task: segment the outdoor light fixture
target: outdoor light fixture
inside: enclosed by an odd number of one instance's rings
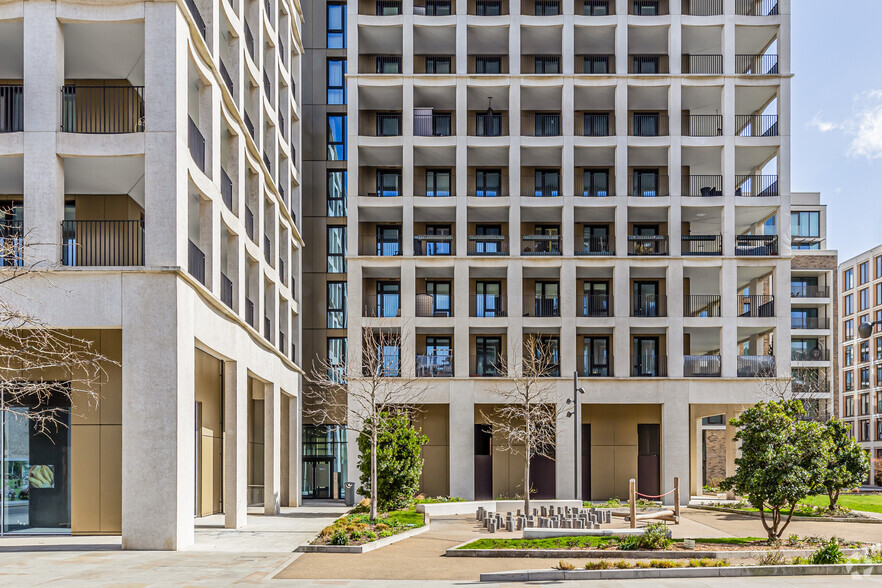
[[[863,323],[859,324],[858,329],[858,333],[861,339],[865,339],[871,337],[873,333],[873,327],[876,325],[882,324],[882,321],[877,320],[870,323]]]
[[[580,394],[585,394],[585,390],[577,385],[578,373],[574,371],[573,382],[574,390],[572,398],[566,398],[566,405],[572,404],[572,410],[566,413],[567,418],[575,416],[574,421],[574,488],[574,499],[579,500],[579,463],[580,459],[579,442],[580,419],[578,417],[579,409],[578,399]]]

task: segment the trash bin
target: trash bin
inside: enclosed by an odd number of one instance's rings
[[[347,507],[351,507],[355,506],[355,482],[346,482],[345,485],[345,504]]]

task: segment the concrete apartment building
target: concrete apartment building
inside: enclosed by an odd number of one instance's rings
[[[77,395],[63,413],[70,426],[59,430],[48,443],[8,410],[1,414],[3,487],[0,496],[0,533],[121,534],[125,549],[178,549],[192,543],[197,517],[222,513],[227,528],[244,526],[247,506],[261,506],[267,514],[299,502],[300,280],[300,113],[298,103],[302,15],[298,4],[289,0],[85,1],[26,0],[0,3],[0,189],[4,212],[4,239],[25,240],[24,258],[3,259],[3,266],[35,266],[48,280],[29,278],[19,281],[21,298],[13,301],[58,328],[68,329],[95,342],[98,350],[120,364],[108,368],[97,409],[83,405]],[[53,488],[27,488],[28,467],[37,464],[55,468]]]
[[[882,244],[839,264],[839,275],[841,290],[839,299],[840,317],[837,328],[841,342],[841,353],[839,357],[840,382],[836,401],[839,417],[851,426],[852,434],[869,453],[871,460],[870,484],[882,487],[882,470],[878,461],[882,456],[882,339],[878,326],[874,327],[872,337],[863,340],[858,334],[858,325],[882,319]]]
[[[320,227],[307,241],[345,242],[345,276],[327,277],[341,288],[325,298],[316,324],[347,331],[347,354],[361,358],[362,329],[399,331],[401,346],[382,350],[390,372],[426,381],[420,423],[431,440],[425,448],[424,493],[483,498],[518,494],[521,477],[518,457],[502,451],[482,415],[492,410],[507,376],[496,369],[499,355],[519,362],[525,337],[537,335],[556,348],[560,376],[553,378],[558,404],[573,394],[573,373],[584,388],[577,431],[569,418],[559,421],[555,462],[533,462],[536,496],[603,498],[626,495],[630,477],[646,495],[672,489],[675,476],[694,494],[704,482],[703,431],[761,398],[760,375],[789,381],[791,369],[791,313],[792,273],[790,166],[790,2],[785,0],[662,1],[608,0],[363,0],[346,4],[344,66],[337,51],[311,61],[328,75],[312,96],[346,103],[345,138],[328,128],[326,136],[346,147],[346,233],[332,238]],[[355,442],[349,437],[348,479],[357,478]],[[725,472],[733,473],[734,446],[725,444]],[[314,210],[338,205],[319,200]],[[325,345],[317,328],[315,349]],[[314,186],[328,181],[319,171]]]

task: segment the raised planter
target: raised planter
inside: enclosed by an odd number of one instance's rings
[[[483,573],[479,576],[481,582],[510,582],[580,580],[640,579],[653,578],[668,579],[677,578],[794,576],[819,575],[873,575],[882,573],[882,564],[838,564],[834,565],[800,565],[685,568],[661,568],[608,570],[530,570]]]
[[[804,521],[823,522],[854,523],[865,523],[878,524],[882,523],[882,519],[878,519],[869,517],[835,517],[813,516],[807,516],[793,515],[792,520]],[[761,513],[725,507],[704,506],[692,505],[687,508],[715,512],[722,512],[734,514],[740,514],[759,518]]]
[[[381,538],[365,544],[352,546],[348,545],[312,545],[308,544],[299,546],[294,552],[309,553],[331,553],[356,554],[369,552],[428,531],[430,527],[429,522],[429,517],[427,516],[425,521],[425,525],[388,537]]]

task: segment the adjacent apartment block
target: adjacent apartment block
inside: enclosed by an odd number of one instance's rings
[[[878,461],[882,456],[882,336],[877,325],[871,338],[861,339],[857,332],[858,325],[882,319],[882,245],[842,262],[839,266],[839,276],[841,281],[840,304],[840,318],[838,331],[842,344],[839,360],[841,376],[837,406],[839,417],[851,425],[852,433],[870,455],[872,465],[869,482],[876,486],[882,485],[882,467]]]
[[[258,506],[268,514],[299,502],[299,454],[301,200],[299,80],[302,50],[300,5],[290,0],[101,1],[27,0],[0,4],[0,190],[5,238],[25,243],[23,255],[4,258],[2,266],[29,267],[48,279],[22,279],[15,302],[57,328],[71,329],[94,342],[100,352],[117,361],[101,382],[98,408],[84,406],[75,394],[71,406],[61,407],[67,424],[47,442],[13,413],[32,409],[24,405],[1,413],[3,487],[0,496],[0,535],[16,533],[121,534],[125,549],[179,549],[193,542],[195,517],[223,513],[228,529],[244,526],[247,506]],[[49,465],[56,475],[52,488],[29,488],[27,473],[30,465]]]
[[[790,5],[788,0],[523,0],[363,0],[346,3],[345,25],[334,31],[329,17],[316,44],[344,31],[345,64],[339,52],[317,51],[313,64],[327,75],[313,96],[337,105],[315,125],[327,124],[327,160],[338,142],[347,150],[344,176],[346,220],[339,237],[326,228],[330,269],[332,244],[345,243],[345,276],[329,277],[323,311],[326,342],[318,332],[315,347],[331,353],[382,354],[387,374],[425,380],[420,424],[428,435],[423,491],[475,499],[518,494],[523,461],[500,448],[484,417],[500,399],[494,390],[510,384],[497,359],[520,362],[526,337],[538,336],[555,349],[554,402],[573,396],[573,374],[586,392],[576,413],[580,427],[563,417],[557,428],[556,461],[536,460],[532,465],[537,497],[624,497],[631,477],[645,495],[671,490],[675,476],[694,495],[703,484],[702,430],[714,422],[724,423],[744,405],[762,399],[762,380],[788,385],[792,374],[793,280],[815,271],[814,260],[793,252],[791,226],[790,157]],[[401,345],[363,351],[362,329],[398,331]],[[328,181],[325,202],[312,203],[314,210],[338,206],[337,176],[318,173],[314,185]],[[357,445],[349,438],[348,479],[356,478]],[[724,472],[734,472],[734,446],[725,443]],[[342,136],[329,118],[347,107]],[[344,327],[347,346],[331,345]],[[790,270],[796,258],[813,267]],[[804,336],[830,337],[813,329]],[[809,350],[809,367],[820,367]]]

